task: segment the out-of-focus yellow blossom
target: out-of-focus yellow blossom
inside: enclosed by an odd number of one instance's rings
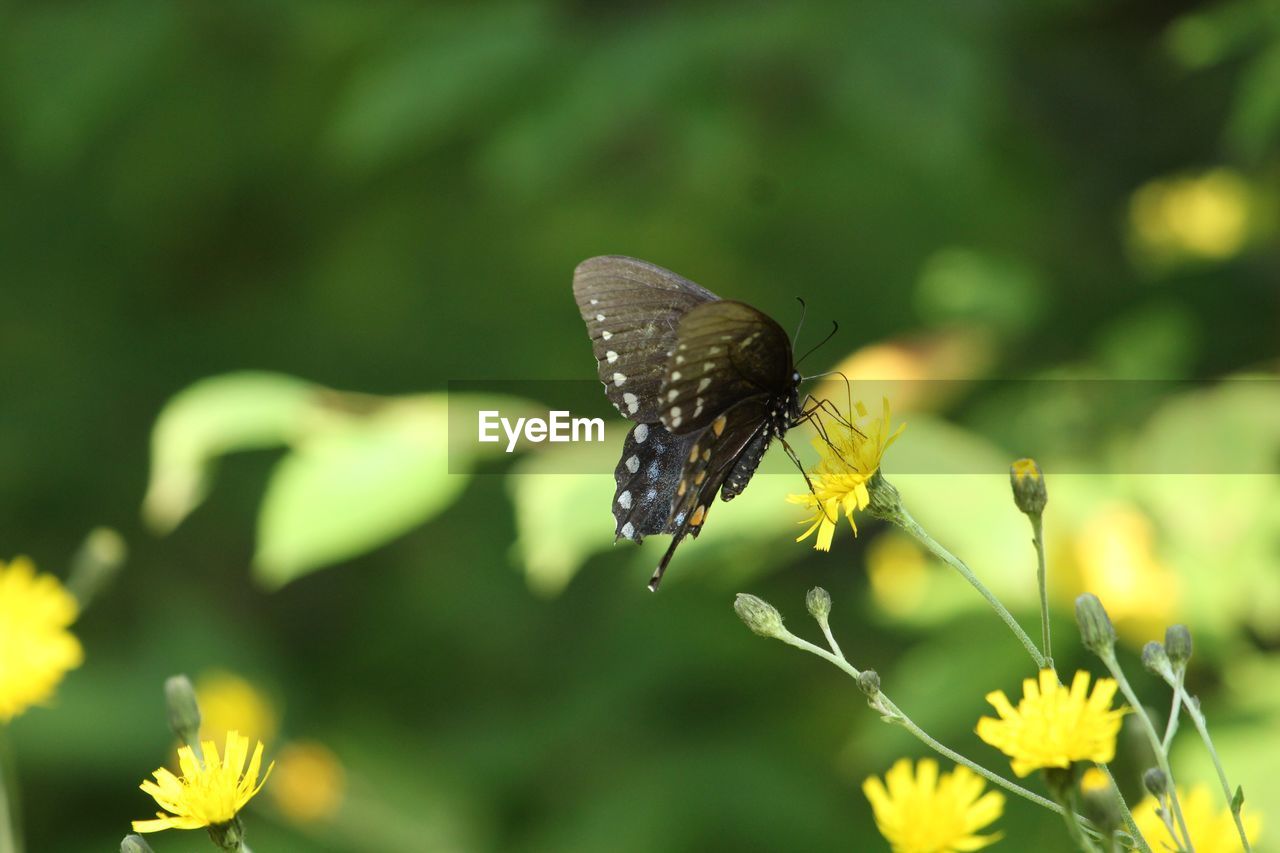
[[[895,616],[906,616],[916,611],[928,593],[932,578],[925,553],[913,540],[892,530],[887,530],[876,535],[868,547],[866,565],[870,589],[879,610]]]
[[[272,741],[278,729],[279,714],[271,700],[255,685],[238,674],[223,669],[205,671],[197,679],[195,688],[202,719],[202,736],[229,731],[242,732],[249,740]]]
[[[282,748],[276,758],[276,770],[270,794],[277,807],[289,818],[300,824],[310,823],[331,817],[339,808],[345,795],[346,777],[343,765],[334,753],[322,744],[310,741],[294,741]]]
[[[202,744],[204,763],[199,763],[191,747],[181,747],[178,752],[181,777],[176,776],[165,767],[154,771],[154,781],[146,780],[139,786],[166,811],[157,813],[157,819],[133,821],[134,832],[147,833],[170,829],[192,829],[229,824],[265,783],[272,770],[271,765],[259,781],[264,744],[258,742],[246,768],[249,740],[233,730],[227,734],[224,753],[220,758],[215,742],[206,740]]]
[[[33,705],[47,701],[66,673],[83,662],[83,650],[77,638],[67,630],[78,614],[78,605],[74,597],[51,575],[36,573],[33,563],[25,557],[17,557],[7,565],[0,561],[0,723],[6,723]]]
[[[1037,679],[1024,679],[1023,697],[1015,709],[1003,691],[992,691],[985,698],[997,711],[999,718],[982,717],[975,729],[979,737],[1011,758],[1013,772],[1021,778],[1042,768],[1065,768],[1077,761],[1109,762],[1114,758],[1116,738],[1125,710],[1110,708],[1118,685],[1113,679],[1099,679],[1089,694],[1090,674],[1084,671],[1077,671],[1070,688],[1060,685],[1054,670],[1044,669]]]
[[[894,853],[955,853],[978,850],[999,840],[1000,834],[982,835],[976,834],[1001,816],[1005,801],[1004,795],[995,791],[982,792],[986,784],[983,779],[963,766],[957,766],[951,773],[939,775],[938,763],[932,759],[921,759],[913,770],[910,760],[904,758],[896,762],[887,773],[883,782],[876,776],[869,777],[863,784],[863,792],[871,803],[878,829],[889,842]]]
[[[1220,260],[1232,257],[1242,249],[1249,237],[1252,217],[1249,187],[1243,178],[1234,171],[1218,168],[1197,176],[1178,177],[1152,181],[1142,186],[1134,193],[1130,205],[1130,221],[1133,234],[1141,250],[1158,261],[1166,263],[1184,258]]]
[[[1096,767],[1090,767],[1082,774],[1080,782],[1080,789],[1082,793],[1103,793],[1112,789],[1111,781],[1105,772]]]
[[[867,483],[879,468],[884,453],[906,426],[901,424],[896,431],[890,431],[890,405],[885,397],[881,417],[871,418],[862,402],[856,403],[851,424],[827,423],[830,444],[820,436],[812,442],[820,455],[820,462],[808,473],[814,492],[789,495],[788,501],[802,505],[814,511],[813,516],[802,523],[810,526],[795,540],[800,542],[816,532],[815,549],[829,551],[839,516],[843,513],[856,535],[857,531],[853,516],[855,510],[865,509],[869,502]]]
[[[1178,787],[1179,804],[1196,853],[1238,853],[1242,847],[1233,818],[1221,794],[1213,792],[1207,785],[1197,784],[1188,791]],[[1137,827],[1154,851],[1180,849],[1161,818],[1156,813],[1158,805],[1154,797],[1148,796],[1132,812]],[[1246,805],[1240,814],[1251,845],[1256,842],[1261,828],[1261,817],[1251,813]]]
[[[1160,561],[1155,552],[1155,536],[1152,523],[1141,511],[1129,506],[1114,506],[1088,519],[1073,539],[1073,556],[1079,572],[1079,589],[1093,592],[1104,605],[1119,635],[1130,642],[1141,643],[1163,632],[1164,627],[1175,621],[1181,583],[1177,574]]]

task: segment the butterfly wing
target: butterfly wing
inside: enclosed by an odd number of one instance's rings
[[[690,447],[698,439],[698,435],[672,436],[659,423],[634,425],[625,439],[621,457],[615,471],[616,487],[613,508],[616,523],[615,538],[621,537],[640,542],[645,535],[670,532],[671,508]]]
[[[761,456],[770,439],[769,398],[762,394],[740,402],[699,431],[691,434],[695,439],[688,443],[681,474],[676,484],[669,523],[673,539],[649,583],[650,590],[656,590],[667,567],[682,539],[687,535],[698,537],[716,494],[747,451],[758,446]]]
[[[720,300],[690,308],[680,320],[671,356],[666,361],[666,370],[660,389],[662,422],[669,432],[681,434],[702,429],[745,399],[760,395],[785,401],[795,383],[791,343],[786,333],[774,320],[751,306],[736,301]]]
[[[657,422],[660,408],[659,392],[666,376],[668,356],[674,345],[681,317],[698,305],[719,301],[717,297],[706,289],[663,268],[635,259],[619,256],[598,256],[580,263],[574,274],[574,296],[590,335],[601,381],[611,402],[626,417],[641,424]]]

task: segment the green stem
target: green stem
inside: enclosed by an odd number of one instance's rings
[[[1108,765],[1100,763],[1096,765],[1107,775],[1121,809],[1121,813],[1128,833],[1138,845],[1142,853],[1152,853],[1150,846],[1137,826],[1130,809],[1124,798],[1120,793],[1119,787]]]
[[[1184,677],[1185,670],[1179,670],[1174,683],[1170,685],[1173,689],[1172,704],[1162,743],[1164,751],[1167,755],[1178,726],[1178,720],[1181,701],[1181,683]]]
[[[11,755],[8,744],[8,727],[0,727],[0,853],[23,853],[23,844],[20,827],[13,811],[18,801],[16,779],[12,773]]]
[[[1177,795],[1175,781],[1161,739],[1152,722],[1126,678],[1118,663],[1113,650],[1107,649],[1099,655],[1119,686],[1130,706],[1139,720],[1153,750],[1157,764],[1167,780],[1172,810],[1186,845],[1186,853],[1195,853],[1185,822]]]
[[[945,746],[922,729],[904,713],[881,691],[877,696],[882,714],[903,727],[919,740],[931,749],[956,763],[964,766],[998,786],[1037,805],[1066,816],[1067,812],[1058,804],[1010,781]],[[815,655],[838,667],[856,681],[862,673],[844,658],[794,635],[784,630],[777,638],[789,645]],[[1077,820],[1092,829],[1085,819],[1077,816]]]
[[[976,576],[966,564],[933,539],[900,503],[897,512],[889,518],[905,531],[913,536],[931,552],[952,567],[982,595],[1023,645],[1039,669],[1048,667],[1048,661],[1031,639],[1008,610]]]
[[[1228,806],[1231,811],[1244,851],[1251,853],[1252,849],[1239,811],[1232,806],[1233,796],[1225,771],[1213,745],[1207,727],[1207,722],[1197,700],[1187,694],[1180,676],[1174,686],[1175,700],[1181,700],[1207,749],[1217,772]]]
[[[1029,516],[1033,532],[1033,542],[1037,556],[1037,578],[1040,597],[1042,628],[1042,646],[1046,667],[1054,668],[1051,647],[1050,624],[1046,573],[1046,558],[1043,537],[1043,521],[1041,513]]]
[[[1050,780],[1048,786],[1061,809],[1069,836],[1079,849],[1084,853],[1098,853],[1098,849],[1085,834],[1077,820],[1073,820],[1074,811],[1071,807],[1066,790]]]

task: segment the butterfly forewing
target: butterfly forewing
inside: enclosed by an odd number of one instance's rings
[[[667,354],[672,350],[681,318],[695,306],[719,300],[714,294],[696,284],[656,265],[623,256],[602,256],[585,260],[574,273],[574,296],[588,328],[598,366],[598,373],[610,400],[624,416],[639,423],[658,421],[661,388],[666,375]]]
[[[794,386],[790,342],[784,330],[768,316],[743,303],[732,301],[717,301],[692,307],[681,319],[660,392],[662,399],[661,419],[669,431],[683,433],[702,428],[741,401],[757,395],[784,398]]]

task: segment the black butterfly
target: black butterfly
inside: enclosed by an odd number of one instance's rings
[[[621,459],[615,471],[616,489],[613,507],[617,535],[639,542],[647,534],[670,533],[673,539],[648,585],[655,590],[684,535],[698,536],[717,491],[725,502],[744,491],[771,441],[806,418],[799,399],[800,374],[796,370],[791,342],[783,329],[767,315],[741,302],[723,300],[704,288],[654,264],[622,256],[600,256],[583,261],[574,272],[574,295],[588,328],[605,393],[621,414],[636,423],[624,441]]]

